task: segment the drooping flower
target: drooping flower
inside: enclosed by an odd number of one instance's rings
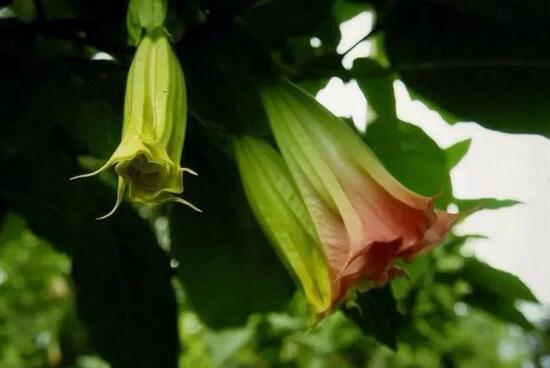
[[[329,311],[331,303],[331,294],[328,264],[316,232],[303,203],[280,154],[266,142],[250,137],[242,137],[233,140],[233,148],[246,195],[253,211],[260,225],[305,294],[313,316],[321,316]]]
[[[287,80],[263,89],[262,99],[276,141],[313,224],[330,269],[332,308],[343,301],[352,299],[356,291],[375,286],[381,286],[402,272],[394,265],[395,260],[402,258],[408,260],[438,244],[447,233],[457,216],[433,209],[433,198],[419,195],[409,190],[396,180],[383,166],[375,155],[352,129],[322,106],[311,96]]]
[[[114,213],[121,202],[127,187],[130,200],[152,206],[167,202],[178,202],[199,210],[185,200],[174,195],[183,193],[183,172],[195,173],[189,169],[180,167],[183,146],[186,128],[186,93],[183,72],[177,58],[163,29],[157,28],[146,34],[139,44],[128,74],[125,97],[123,126],[121,142],[107,162],[97,171],[72,178],[73,179],[94,176],[114,165],[118,178],[117,201],[111,212],[101,218],[107,217]]]

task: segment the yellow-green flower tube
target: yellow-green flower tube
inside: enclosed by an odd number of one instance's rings
[[[331,303],[331,290],[328,263],[313,225],[308,215],[307,210],[299,195],[281,155],[267,143],[251,137],[242,137],[233,140],[233,146],[236,159],[247,198],[254,213],[264,232],[270,240],[305,295],[312,315],[315,321],[320,319],[330,311]]]
[[[73,179],[94,176],[114,165],[118,178],[117,201],[111,212],[100,218],[105,218],[113,214],[119,206],[127,187],[129,200],[151,206],[167,202],[179,202],[198,210],[195,206],[175,195],[183,192],[183,171],[195,173],[189,169],[180,167],[180,163],[186,128],[186,92],[183,71],[164,31],[159,27],[145,35],[139,44],[129,71],[126,88],[122,137],[120,144],[106,163],[97,171],[72,178]]]

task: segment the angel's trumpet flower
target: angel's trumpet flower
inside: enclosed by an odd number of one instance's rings
[[[177,202],[185,204],[197,210],[192,204],[174,194],[183,193],[183,171],[195,173],[189,169],[180,167],[180,163],[186,130],[186,93],[183,73],[177,58],[163,29],[157,28],[145,35],[139,44],[129,71],[126,88],[122,137],[120,144],[105,164],[95,172],[78,176],[72,179],[94,176],[114,165],[118,178],[117,201],[111,212],[101,218],[107,217],[114,213],[120,204],[126,189],[130,200],[152,206],[167,202]]]
[[[314,98],[291,83],[283,80],[275,85],[268,86],[262,92],[262,99],[276,141],[315,231],[328,265],[331,288],[331,309],[345,300],[352,301],[356,291],[381,286],[400,273],[393,261],[400,258],[408,260],[438,244],[447,233],[457,216],[433,209],[433,198],[419,195],[407,189],[386,170],[375,155],[352,129],[317,102]]]

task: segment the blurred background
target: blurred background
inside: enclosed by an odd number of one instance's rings
[[[184,158],[201,176],[186,180],[187,197],[206,211],[202,218],[177,207],[153,211],[126,205],[109,223],[92,220],[113,203],[114,177],[108,174],[86,183],[69,183],[66,178],[104,162],[119,141],[125,75],[134,51],[125,34],[126,1],[13,0],[0,3],[0,368],[68,367],[77,368],[132,367],[423,367],[550,367],[550,231],[550,123],[550,48],[550,7],[545,1],[495,0],[473,1],[436,0],[384,1],[335,0],[169,1],[169,27],[187,78],[190,116]],[[402,266],[409,275],[359,297],[362,313],[342,309],[309,332],[304,302],[250,215],[226,142],[231,133],[270,137],[256,92],[267,74],[281,74],[300,84],[335,114],[352,124],[395,176],[412,189],[427,195],[438,194],[437,207],[467,214],[448,239],[430,255]]]

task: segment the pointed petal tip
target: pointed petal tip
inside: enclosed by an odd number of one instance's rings
[[[94,173],[90,173],[77,175],[69,178],[69,181],[73,181],[79,179],[91,177],[95,175],[96,175],[95,171]]]
[[[197,176],[198,176],[198,173],[195,171],[189,168],[181,168],[182,173],[183,172],[186,172],[192,175]]]
[[[188,201],[187,201],[182,198],[178,197],[174,197],[173,200],[175,202],[183,204],[187,206],[200,213],[204,212],[203,211]]]
[[[103,216],[95,218],[96,221],[98,221],[106,219],[111,216],[113,215],[116,210],[117,209],[114,209],[112,210],[107,214]]]
[[[105,164],[98,169],[92,172],[79,175],[69,178],[69,181],[75,180],[77,179],[93,177],[93,176],[97,175],[103,171],[107,169],[114,164],[115,160],[111,157]]]
[[[103,220],[111,216],[115,213],[118,208],[120,204],[120,200],[119,202],[118,199],[115,205],[112,210],[108,213],[100,217],[98,217],[94,220]]]
[[[103,216],[96,218],[96,220],[103,220],[113,215],[119,207],[122,201],[127,184],[127,180],[119,178],[119,180],[117,190],[117,198],[115,204],[113,208],[110,212]]]

